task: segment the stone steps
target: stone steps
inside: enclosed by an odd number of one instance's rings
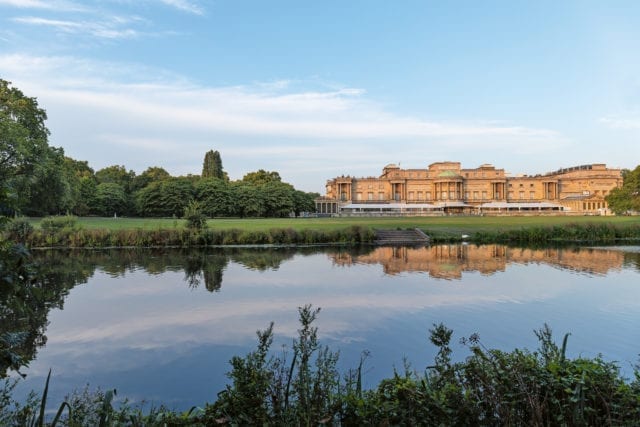
[[[419,229],[407,230],[385,230],[381,229],[379,230],[375,230],[376,237],[375,238],[374,243],[378,245],[420,245],[429,244],[430,238]]]

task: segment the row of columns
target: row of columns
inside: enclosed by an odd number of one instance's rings
[[[338,213],[338,202],[336,201],[316,201],[316,212],[322,214],[333,214]]]
[[[457,181],[434,182],[434,201],[451,200],[464,200],[464,187],[463,182]],[[337,183],[337,199],[341,201],[350,201],[354,200],[352,192],[352,183],[349,182]],[[407,199],[406,183],[391,182],[391,200],[398,201]],[[492,195],[491,200],[507,200],[506,182],[493,182],[491,186]],[[550,181],[548,182],[543,182],[543,198],[550,200],[554,200],[558,198],[558,183]],[[442,196],[445,192],[445,197]],[[449,197],[453,194],[454,197]]]
[[[454,181],[454,182],[449,181],[447,182],[438,182],[434,183],[435,195],[434,200],[438,201],[441,200],[463,200],[463,183]],[[451,196],[453,192],[453,198]],[[445,197],[443,197],[443,192],[444,194]]]

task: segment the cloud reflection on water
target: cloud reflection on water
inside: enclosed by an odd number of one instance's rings
[[[435,321],[446,321],[465,328],[462,333],[478,332],[499,335],[501,330],[511,338],[553,319],[562,308],[573,321],[584,318],[586,309],[594,321],[629,322],[629,316],[637,321],[640,287],[636,286],[638,272],[624,268],[624,253],[616,250],[551,250],[537,251],[492,247],[459,247],[448,246],[417,249],[381,248],[356,254],[346,251],[284,256],[276,268],[250,269],[232,259],[224,264],[222,288],[216,292],[209,292],[202,286],[190,290],[182,271],[149,272],[139,268],[128,269],[125,274],[112,274],[118,268],[100,269],[86,283],[72,290],[62,309],[50,312],[47,344],[29,370],[30,376],[40,377],[51,365],[65,384],[89,377],[98,378],[108,372],[116,382],[134,373],[171,365],[174,370],[185,360],[188,365],[201,363],[192,355],[228,349],[251,348],[255,341],[255,332],[275,320],[278,342],[289,343],[298,329],[296,307],[309,303],[322,308],[318,323],[321,339],[344,346],[347,352],[379,347],[377,353],[389,353],[393,359],[377,363],[391,366],[403,352],[411,354],[418,339],[424,347],[426,329]],[[217,371],[226,372],[226,366],[216,366]],[[392,350],[381,348],[387,343]]]

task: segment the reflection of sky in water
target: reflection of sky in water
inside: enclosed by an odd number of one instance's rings
[[[608,360],[617,360],[628,373],[640,350],[640,289],[637,269],[614,269],[605,274],[589,275],[542,264],[508,264],[506,270],[490,275],[465,271],[460,280],[441,280],[416,271],[385,276],[381,266],[372,262],[337,265],[324,253],[285,260],[277,270],[255,271],[233,262],[227,264],[220,292],[210,293],[202,285],[194,290],[186,287],[184,272],[169,272],[152,276],[139,269],[115,278],[98,270],[88,283],[72,289],[63,309],[50,312],[47,345],[39,350],[38,357],[25,372],[29,375],[22,388],[41,390],[48,367],[53,367],[52,401],[59,401],[66,393],[85,384],[118,389],[118,396],[163,402],[181,409],[213,399],[224,383],[229,360],[233,354],[246,354],[255,344],[255,331],[274,321],[278,343],[290,343],[298,328],[296,307],[309,303],[322,308],[317,324],[322,342],[341,352],[342,367],[354,367],[362,350],[371,350],[366,380],[370,386],[392,373],[393,366],[401,367],[404,355],[419,370],[432,362],[435,350],[428,342],[427,331],[435,322],[443,322],[456,331],[454,348],[460,358],[467,354],[456,339],[478,331],[485,346],[506,349],[520,347],[537,348],[533,330],[549,322],[560,341],[564,332],[571,332],[568,349],[571,356],[603,354]]]

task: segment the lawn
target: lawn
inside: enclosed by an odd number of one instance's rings
[[[450,217],[404,217],[382,218],[262,218],[240,219],[236,218],[212,219],[208,221],[208,227],[216,229],[239,229],[251,231],[267,230],[275,228],[330,230],[345,228],[356,225],[379,229],[418,228],[442,233],[467,234],[479,231],[492,231],[567,224],[572,223],[608,223],[622,225],[640,224],[640,217],[625,216],[621,217],[579,216],[563,216],[489,217],[454,216]],[[82,217],[77,220],[84,229],[108,229],[112,230],[129,229],[170,229],[184,226],[184,220],[167,218],[119,218]],[[34,225],[39,223],[39,219],[33,218]]]

